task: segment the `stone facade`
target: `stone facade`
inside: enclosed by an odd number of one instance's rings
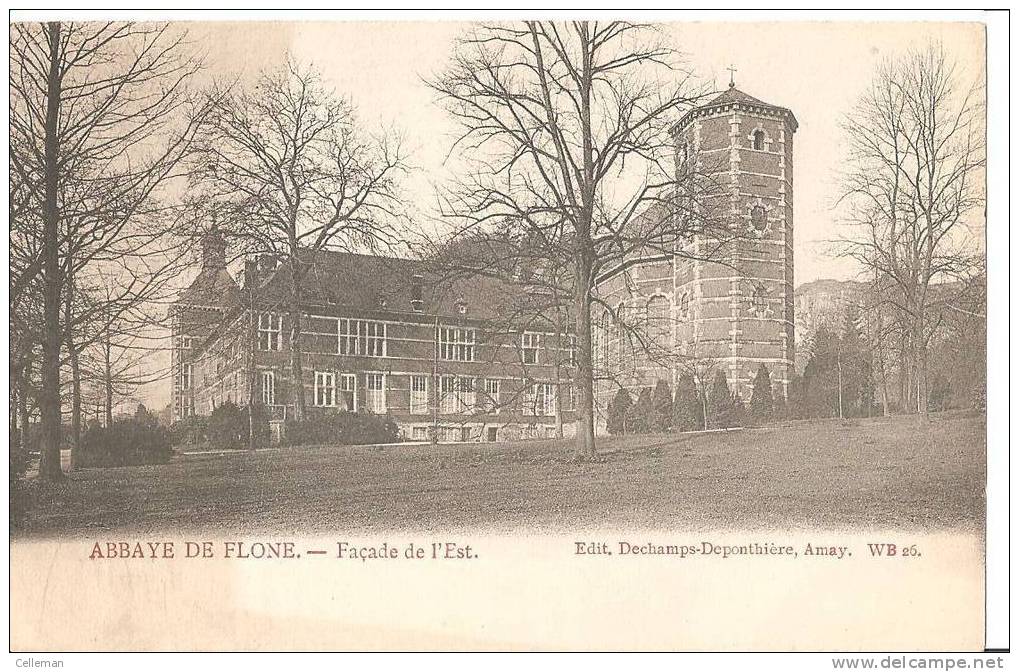
[[[523,324],[512,323],[501,308],[520,291],[480,279],[443,284],[433,283],[424,264],[413,260],[322,251],[302,259],[310,267],[303,287],[301,342],[304,396],[308,415],[345,410],[390,415],[408,440],[485,441],[555,437],[561,424],[565,436],[573,433],[572,340],[568,334],[559,335],[539,314]],[[172,308],[174,344],[175,419],[192,414],[208,415],[223,402],[247,405],[253,384],[256,398],[268,406],[274,436],[279,437],[287,419],[294,417],[297,389],[291,367],[292,328],[285,269],[267,257],[250,264],[244,288],[221,292],[222,304],[201,303],[193,285]],[[209,268],[219,268],[219,261],[208,254],[196,284],[208,283]],[[215,236],[207,241],[207,249],[218,250]]]
[[[725,220],[735,240],[726,243],[719,263],[703,260],[719,239],[696,234],[676,247],[679,254],[645,255],[605,274],[599,281],[599,296],[607,305],[627,311],[630,317],[642,314],[649,342],[658,343],[673,356],[656,362],[640,352],[628,355],[611,317],[601,316],[595,320],[604,375],[633,389],[653,385],[657,378],[675,382],[686,370],[705,380],[722,369],[732,390],[749,401],[757,369],[764,363],[770,372],[776,395],[786,396],[795,361],[795,331],[793,277],[793,136],[798,123],[790,110],[766,104],[732,87],[711,102],[687,113],[673,129],[676,146],[677,184],[691,173],[713,186],[699,196],[698,208],[709,209]],[[602,384],[598,393],[603,411],[616,386]],[[624,362],[629,355],[638,361]]]

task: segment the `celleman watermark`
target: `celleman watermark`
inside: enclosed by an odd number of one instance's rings
[[[17,658],[15,662],[15,667],[20,668],[61,668],[65,665],[63,660],[55,659],[24,658]]]

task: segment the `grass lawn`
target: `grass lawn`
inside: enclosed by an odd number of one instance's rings
[[[984,518],[985,420],[982,415],[956,413],[935,415],[925,427],[909,416],[855,421],[813,421],[721,434],[641,436],[604,439],[599,445],[604,461],[574,464],[569,441],[434,446],[289,448],[255,453],[180,455],[167,465],[84,470],[70,475],[66,484],[45,485],[30,477],[24,500],[30,508],[14,537],[88,536],[118,532],[154,535],[185,531],[224,534],[279,534],[483,531],[555,532],[612,527],[669,529],[920,528],[983,530]]]

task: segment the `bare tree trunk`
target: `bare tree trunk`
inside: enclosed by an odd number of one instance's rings
[[[59,257],[59,220],[58,191],[59,187],[58,142],[61,89],[60,56],[61,23],[51,21],[48,25],[49,67],[47,79],[47,100],[44,154],[45,198],[43,213],[43,243],[44,317],[42,380],[39,402],[41,419],[41,456],[39,473],[41,478],[50,481],[62,480],[64,476],[61,466],[61,454],[60,350],[61,346],[60,311],[62,278]]]
[[[300,274],[298,269],[297,246],[296,241],[293,241],[290,263],[290,280],[292,284],[290,315],[291,321],[290,359],[294,393],[295,409],[295,420],[301,421],[305,418],[306,412],[301,345],[302,324],[301,313],[301,307]]]
[[[578,265],[575,283],[574,301],[576,314],[577,340],[577,380],[578,400],[576,415],[576,454],[582,458],[593,458],[596,454],[596,445],[594,419],[594,403],[590,300],[587,279],[590,273],[590,260],[582,253]]]
[[[74,339],[72,302],[74,289],[73,278],[69,275],[67,279],[67,290],[65,294],[65,331],[71,369],[72,383],[71,449],[70,460],[70,470],[74,471],[78,468],[78,464],[80,452],[82,408],[81,399],[81,374],[78,351]]]
[[[112,349],[111,334],[107,325],[104,340],[104,381],[105,401],[104,405],[105,415],[105,425],[107,428],[112,427],[113,421],[113,385],[112,358],[111,353]]]
[[[31,362],[26,362],[21,372],[18,391],[16,412],[19,420],[18,438],[21,448],[27,451],[29,440],[29,433],[30,429],[29,424],[28,399],[31,377]]]

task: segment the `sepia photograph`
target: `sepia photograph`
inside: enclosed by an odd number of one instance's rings
[[[577,13],[555,18],[352,20],[342,14],[274,19],[238,11],[159,20],[139,12],[139,20],[11,19],[9,30],[9,477],[11,651],[641,650],[646,651],[985,651],[988,396],[988,330],[988,49],[985,23],[914,16],[909,20],[747,20],[735,12],[704,22],[673,12],[647,19]]]

